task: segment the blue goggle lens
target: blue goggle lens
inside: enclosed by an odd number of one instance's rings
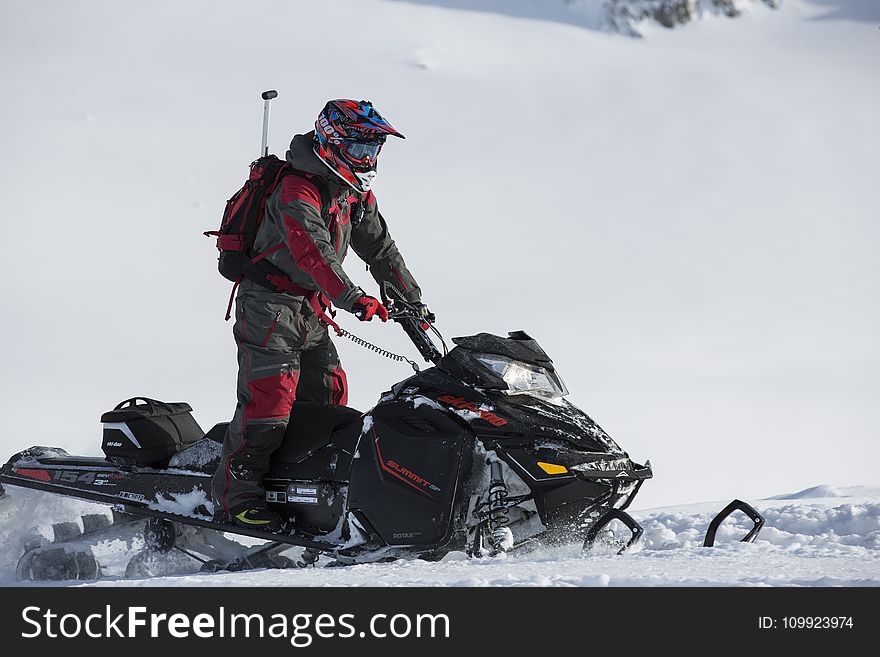
[[[381,148],[382,144],[375,141],[366,141],[344,140],[345,148],[348,155],[353,159],[359,161],[367,159],[375,161]]]

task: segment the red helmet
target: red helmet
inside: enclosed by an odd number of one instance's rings
[[[337,99],[328,102],[319,115],[315,125],[314,152],[333,172],[357,191],[363,193],[368,191],[376,174],[377,157],[388,134],[403,138],[402,134],[395,130],[373,107],[371,102]]]

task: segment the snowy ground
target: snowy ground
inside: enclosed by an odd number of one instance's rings
[[[103,543],[101,564],[111,575],[96,585],[157,586],[682,586],[880,586],[880,488],[856,487],[841,489],[819,486],[798,493],[751,501],[767,521],[757,540],[751,544],[737,542],[750,525],[739,512],[722,525],[715,548],[702,548],[703,535],[711,517],[726,504],[722,501],[638,511],[633,514],[646,529],[642,542],[630,555],[585,555],[575,546],[539,549],[526,555],[471,560],[462,553],[452,553],[440,562],[406,561],[345,567],[286,570],[264,570],[231,574],[184,574],[146,579],[124,579],[119,576],[137,541]],[[36,530],[50,536],[50,520],[66,520],[84,512],[101,512],[102,508],[94,505],[55,498],[38,492],[13,489],[9,498],[0,502],[0,585],[15,585],[14,568],[21,540]],[[177,563],[178,567],[193,569],[192,564]]]

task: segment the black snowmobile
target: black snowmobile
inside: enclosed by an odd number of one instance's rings
[[[218,464],[226,423],[218,424],[205,434],[189,413],[189,406],[135,398],[104,414],[103,458],[72,456],[57,448],[33,447],[16,455],[0,469],[0,482],[113,505],[120,518],[147,517],[146,542],[155,551],[184,550],[205,563],[205,569],[287,564],[274,556],[293,545],[302,547],[305,563],[326,553],[342,564],[409,556],[436,559],[455,549],[477,556],[521,548],[536,542],[592,542],[598,530],[615,518],[631,529],[626,547],[641,535],[641,527],[625,512],[645,479],[652,477],[650,463],[636,464],[592,419],[564,399],[566,389],[549,358],[534,339],[519,331],[504,338],[484,333],[453,340],[457,346],[442,355],[404,299],[391,288],[385,290],[392,318],[403,327],[426,361],[435,365],[398,383],[366,414],[347,407],[295,402],[284,443],[274,455],[265,482],[267,506],[291,519],[291,533],[271,534],[235,526],[212,512],[209,481]],[[58,565],[58,550],[43,545],[34,547],[19,566],[23,578],[56,570],[62,575],[95,575],[88,559]],[[250,536],[270,543],[231,557],[227,543],[214,550],[201,529]],[[56,528],[62,543],[85,538],[75,527]],[[107,523],[91,519],[85,534],[107,531]]]
[[[103,515],[83,516],[82,527],[70,522],[55,524],[55,542],[32,541],[19,563],[19,576],[26,579],[80,579],[99,577],[102,571],[88,544],[146,517],[144,549],[131,560],[125,575],[154,575],[155,555],[176,551],[202,563],[202,571],[316,564],[321,555],[329,555],[337,565],[410,557],[438,559],[451,551],[465,551],[474,558],[549,544],[580,542],[587,548],[615,521],[617,552],[622,552],[639,539],[643,529],[626,511],[644,481],[652,476],[651,463],[637,464],[590,418],[564,398],[567,392],[551,361],[535,340],[519,330],[504,338],[484,333],[454,339],[456,346],[448,352],[439,333],[442,355],[403,296],[390,287],[383,291],[394,321],[401,325],[431,368],[416,373],[392,387],[367,414],[345,407],[295,402],[284,442],[274,455],[264,482],[268,507],[290,519],[290,533],[273,534],[235,526],[211,508],[210,483],[218,464],[226,423],[218,424],[205,434],[197,425],[187,404],[169,404],[142,398],[128,400],[102,416],[104,458],[72,456],[57,448],[33,447],[12,457],[0,470],[0,482],[113,505],[114,521]],[[710,545],[721,519],[739,508],[753,518],[755,527],[744,540],[753,540],[763,519],[747,505],[735,500],[713,523],[706,544]],[[261,545],[246,547],[224,533],[263,539]],[[303,548],[297,562],[280,554],[294,546]]]

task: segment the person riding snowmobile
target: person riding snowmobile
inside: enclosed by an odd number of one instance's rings
[[[220,462],[212,482],[215,509],[224,511],[237,525],[272,531],[281,529],[281,517],[267,508],[261,480],[269,467],[270,457],[282,442],[294,400],[341,405],[347,404],[347,379],[328,333],[329,305],[354,313],[363,322],[378,316],[384,323],[389,312],[380,301],[352,283],[341,266],[349,246],[366,263],[377,283],[390,282],[426,317],[432,316],[421,300],[421,292],[390,235],[371,188],[381,148],[389,135],[403,138],[368,101],[330,100],[318,116],[314,131],[293,136],[286,158],[298,175],[287,175],[269,197],[253,248],[258,253],[271,252],[265,257],[288,277],[287,292],[272,291],[245,277],[238,289],[233,333],[238,347],[237,407],[224,439]]]

